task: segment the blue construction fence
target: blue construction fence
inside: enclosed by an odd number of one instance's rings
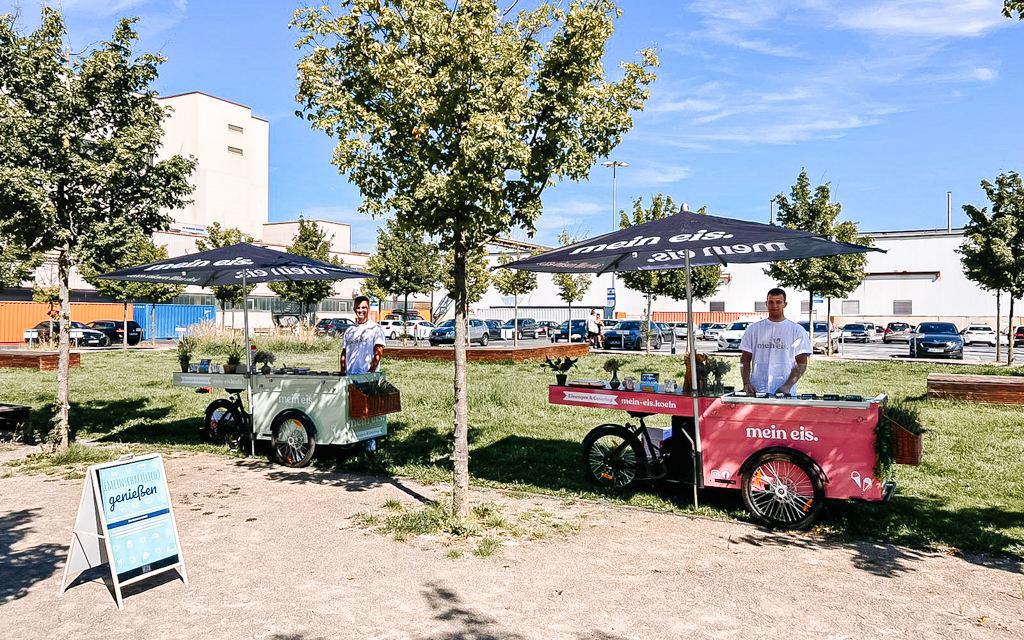
[[[214,305],[140,304],[134,304],[133,320],[145,329],[145,339],[170,339],[179,337],[178,328],[185,328],[191,325],[207,320],[216,321],[216,311]],[[155,307],[155,326],[153,313]]]

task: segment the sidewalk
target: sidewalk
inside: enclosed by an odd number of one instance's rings
[[[473,489],[473,501],[504,503],[513,511],[540,510],[565,523],[565,535],[510,540],[492,557],[448,558],[441,540],[415,538],[402,543],[358,527],[358,516],[392,498],[412,505],[423,499],[444,499],[443,488],[422,486],[409,481],[332,474],[210,455],[184,455],[164,458],[190,584],[185,585],[170,572],[144,589],[129,589],[122,613],[96,570],[61,596],[57,593],[83,481],[32,476],[0,479],[0,603],[0,620],[5,638],[109,639],[114,638],[290,639],[381,638],[608,639],[730,638],[1024,638],[1024,569],[1019,562],[925,554],[887,545],[825,543],[813,538],[768,532],[745,524],[543,497]]]

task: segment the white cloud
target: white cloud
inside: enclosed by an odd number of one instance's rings
[[[1002,0],[886,0],[879,2],[857,2],[847,10],[838,7],[836,11],[837,24],[847,28],[891,35],[909,35],[944,38],[975,37],[995,28],[1006,26],[1008,22],[1000,14]]]

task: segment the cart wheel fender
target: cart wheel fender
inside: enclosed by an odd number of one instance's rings
[[[293,409],[287,409],[276,414],[270,424],[277,424],[279,420],[283,420],[293,418],[309,426],[316,437],[317,429],[315,424],[311,418],[304,412],[298,409],[291,408]]]
[[[788,447],[777,446],[761,449],[749,456],[740,468],[739,475],[742,477],[750,473],[752,467],[757,458],[764,454],[777,453],[784,453],[799,459],[807,464],[809,468],[813,469],[822,484],[828,484],[829,482],[827,475],[819,463],[805,453]]]

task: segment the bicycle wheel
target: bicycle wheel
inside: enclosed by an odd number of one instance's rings
[[[639,478],[646,458],[640,443],[634,435],[622,425],[606,424],[594,428],[583,440],[584,463],[588,477],[599,485],[621,490],[629,489]]]
[[[237,438],[241,431],[241,421],[230,401],[222,398],[214,401],[207,407],[205,420],[200,432],[201,439],[206,442],[221,445]]]
[[[315,429],[310,419],[305,414],[295,411],[286,411],[278,415],[275,419],[272,426],[272,440],[271,445],[276,461],[283,465],[296,468],[306,466],[312,458],[315,447]]]
[[[820,478],[805,461],[793,455],[782,452],[769,452],[758,455],[749,473],[742,478],[742,494],[745,505],[757,521],[770,527],[788,529],[804,529],[810,526],[819,514],[824,502],[824,491]]]

